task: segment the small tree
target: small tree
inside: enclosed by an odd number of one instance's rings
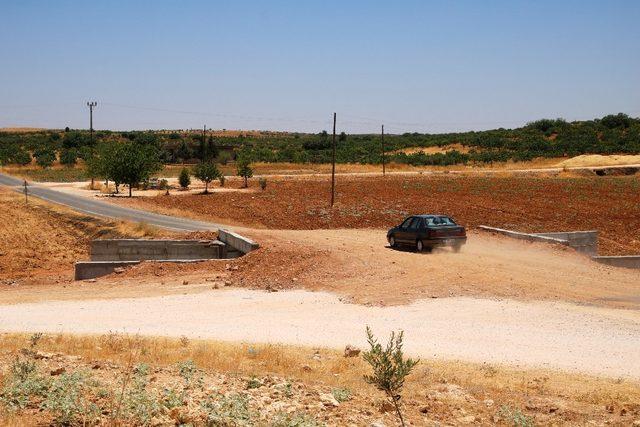
[[[216,165],[216,164],[210,161],[200,163],[195,166],[193,172],[194,176],[205,183],[205,189],[204,194],[208,194],[208,186],[210,182],[214,180],[220,178],[221,174]]]
[[[266,178],[262,177],[259,180],[259,185],[262,191],[264,191],[265,190],[267,186],[267,182]]]
[[[190,174],[188,169],[187,168],[183,168],[180,173],[179,178],[179,182],[180,186],[184,189],[187,189],[191,183]]]
[[[222,187],[224,187],[226,181],[226,177],[221,173],[218,179],[219,179],[220,185]]]
[[[237,175],[244,179],[244,188],[248,188],[248,179],[253,176],[253,171],[248,160],[246,159],[239,159],[237,166]]]
[[[48,168],[53,164],[56,159],[56,155],[55,151],[51,148],[43,148],[35,150],[34,155],[36,159],[36,163],[44,169]]]
[[[420,361],[409,358],[405,359],[402,351],[403,341],[403,330],[397,334],[392,331],[390,339],[385,348],[381,346],[373,335],[371,330],[367,325],[366,332],[370,350],[363,353],[363,359],[373,368],[373,375],[365,375],[364,380],[368,383],[374,385],[378,390],[383,391],[394,406],[402,426],[406,426],[399,405],[399,401],[401,397],[400,393],[404,384],[405,378]]]
[[[66,166],[71,166],[75,165],[77,160],[78,154],[77,150],[74,148],[66,148],[60,151],[60,163]]]

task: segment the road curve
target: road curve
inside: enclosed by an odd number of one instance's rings
[[[140,210],[118,206],[80,196],[76,196],[40,186],[29,182],[28,187],[28,194],[50,202],[66,206],[74,210],[91,215],[137,222],[143,222],[154,226],[177,231],[196,231],[217,230],[220,226],[217,224],[152,213]],[[0,184],[11,188],[22,193],[24,180],[0,173]]]

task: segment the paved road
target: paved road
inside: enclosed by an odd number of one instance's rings
[[[182,231],[216,230],[220,227],[216,224],[152,213],[140,210],[122,207],[80,196],[76,196],[40,186],[29,182],[29,194],[48,201],[66,206],[78,211],[92,215],[138,222],[142,222],[167,229]],[[0,173],[0,185],[8,186],[18,191],[23,192],[23,180],[15,177]]]

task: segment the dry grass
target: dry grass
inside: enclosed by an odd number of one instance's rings
[[[640,415],[640,383],[621,379],[609,379],[541,370],[521,370],[495,365],[483,365],[455,361],[423,360],[409,377],[405,387],[403,401],[409,418],[419,422],[425,415],[431,419],[446,422],[456,422],[462,414],[476,414],[476,420],[485,425],[495,422],[510,424],[509,420],[495,418],[500,408],[511,408],[540,423],[549,424],[553,423],[580,425],[590,420],[618,425],[629,424]],[[361,358],[345,358],[338,351],[279,345],[255,345],[209,341],[130,336],[113,333],[101,336],[45,335],[36,345],[39,351],[79,356],[79,360],[108,362],[126,366],[145,363],[153,367],[174,366],[181,361],[192,360],[200,369],[235,375],[262,377],[272,375],[299,381],[310,387],[346,388],[355,394],[354,404],[361,405],[379,400],[382,396],[363,381],[362,376],[369,368]],[[30,345],[29,334],[1,334],[0,339],[1,357],[17,353]],[[20,418],[10,420],[19,424]]]
[[[78,213],[66,208],[31,197],[26,204],[24,197],[6,189],[0,189],[0,204],[4,207],[0,211],[0,221],[3,230],[0,244],[0,279],[18,279],[40,274],[46,276],[68,273],[76,260],[88,258],[88,241],[97,238],[111,238],[122,237],[137,238],[168,237],[174,234],[151,226],[147,224],[105,220]]]

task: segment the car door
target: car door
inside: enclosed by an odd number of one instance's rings
[[[416,242],[419,236],[419,233],[422,221],[421,217],[413,217],[412,221],[409,223],[406,234],[406,238],[405,242],[412,244]]]
[[[407,243],[410,241],[409,232],[409,227],[415,217],[409,217],[399,225],[397,232],[395,234],[395,238],[397,242],[402,243]]]

